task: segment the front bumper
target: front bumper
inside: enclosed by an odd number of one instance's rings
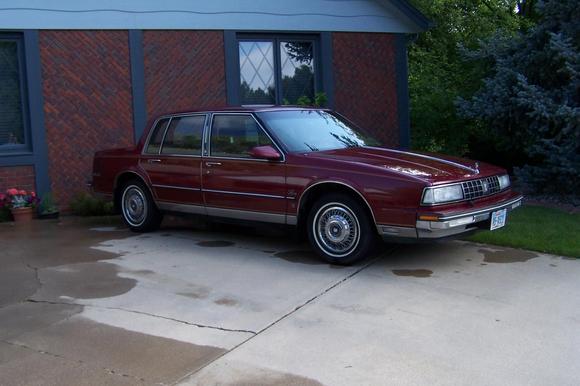
[[[491,213],[498,210],[507,209],[508,212],[520,206],[524,197],[518,196],[485,208],[475,209],[470,211],[447,214],[440,216],[428,216],[437,218],[430,220],[417,219],[415,227],[404,227],[385,225],[377,225],[378,232],[385,240],[394,239],[406,239],[410,240],[423,239],[438,239],[462,235],[488,226],[491,217]]]

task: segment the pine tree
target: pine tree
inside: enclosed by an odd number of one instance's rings
[[[470,58],[489,61],[492,69],[491,75],[485,79],[482,88],[469,100],[458,99],[457,105],[461,114],[466,117],[479,119],[495,134],[500,146],[515,152],[521,151],[527,155],[527,164],[515,172],[528,184],[541,192],[576,193],[580,191],[580,10],[576,0],[546,0],[538,2],[536,10],[539,16],[538,25],[515,37],[497,35],[483,43],[478,50],[467,53]]]

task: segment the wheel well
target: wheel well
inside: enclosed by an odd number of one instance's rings
[[[120,212],[121,205],[120,204],[122,189],[128,181],[133,180],[138,180],[147,186],[146,182],[144,181],[142,177],[135,173],[131,172],[125,172],[117,177],[114,189],[114,206],[116,212]]]
[[[300,206],[298,212],[298,227],[303,230],[306,229],[305,224],[307,220],[309,211],[317,200],[326,194],[335,193],[343,193],[358,201],[366,211],[370,219],[374,222],[374,217],[371,209],[366,201],[357,190],[344,184],[332,182],[321,183],[310,188],[303,194],[300,200]]]

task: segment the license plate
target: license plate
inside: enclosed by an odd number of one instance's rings
[[[492,212],[491,217],[491,223],[490,230],[494,230],[505,226],[507,214],[507,209],[503,209],[498,211]]]

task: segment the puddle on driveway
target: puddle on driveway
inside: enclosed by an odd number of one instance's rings
[[[224,379],[210,371],[204,376],[198,377],[194,376],[186,381],[188,384],[197,385],[217,384],[225,386],[323,386],[323,384],[313,379],[295,374],[287,373],[270,369],[260,368],[253,368],[235,366],[229,368],[224,374]]]
[[[530,260],[539,256],[539,255],[533,252],[523,250],[515,249],[507,249],[494,251],[487,249],[482,248],[478,251],[484,255],[484,262],[491,263],[507,263],[526,262]]]
[[[284,260],[293,263],[297,263],[311,265],[321,265],[326,264],[314,251],[308,250],[297,250],[293,251],[288,251],[275,253],[273,256]]]
[[[226,297],[214,301],[214,303],[218,305],[229,306],[236,306],[238,303],[238,301],[234,299]]]
[[[227,247],[235,245],[235,243],[234,242],[218,240],[214,240],[216,241],[201,241],[196,243],[198,246],[203,247],[212,247],[210,248],[217,247]]]
[[[425,278],[430,277],[433,273],[433,271],[425,269],[396,269],[391,271],[398,276],[407,276],[421,278]]]
[[[118,276],[119,269],[117,265],[104,262],[96,262],[94,263],[86,263],[74,264],[43,269],[39,271],[39,278],[43,285],[40,289],[33,297],[33,299],[52,300],[60,300],[62,296],[78,299],[93,299],[117,296],[125,293],[132,289],[137,283],[136,279],[127,278]]]

